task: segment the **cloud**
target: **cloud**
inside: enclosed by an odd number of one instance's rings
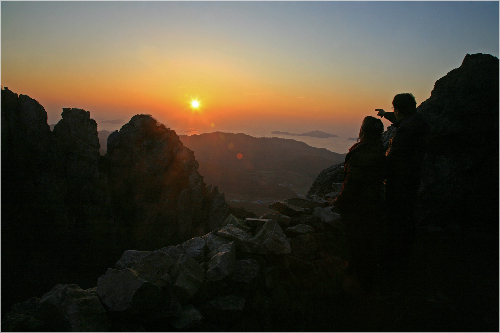
[[[358,139],[357,137],[350,137],[346,140],[353,140],[354,141]]]

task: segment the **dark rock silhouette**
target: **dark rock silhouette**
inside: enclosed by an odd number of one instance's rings
[[[201,235],[220,226],[229,210],[223,195],[218,193],[217,187],[206,186],[197,170],[198,164],[192,151],[186,148],[179,139],[175,132],[167,128],[148,115],[136,115],[118,131],[113,132],[108,138],[106,161],[109,185],[115,213],[124,224],[131,242],[139,249],[155,249],[165,245],[179,242],[197,235]]]
[[[431,127],[427,145],[427,153],[424,160],[421,189],[419,200],[419,219],[424,220],[435,220],[439,221],[454,220],[461,221],[463,226],[473,226],[498,234],[499,169],[499,58],[485,54],[467,54],[460,67],[451,71],[447,75],[436,82],[430,98],[425,101],[418,107],[418,111],[426,118]]]
[[[56,281],[74,281],[84,286],[94,284],[90,276],[95,275],[105,267],[110,259],[120,253],[116,245],[117,229],[113,222],[106,180],[98,171],[99,158],[96,125],[85,111],[76,109],[65,109],[62,120],[55,126],[55,132],[50,131],[45,110],[36,100],[24,95],[18,95],[8,90],[2,90],[2,269],[2,309],[17,299],[24,299],[35,291],[42,292]],[[37,279],[27,278],[35,275]]]
[[[6,310],[15,302],[41,293],[56,282],[72,281],[85,288],[95,285],[95,279],[126,249],[152,249],[179,242],[215,229],[229,213],[223,194],[219,194],[216,187],[206,186],[197,171],[197,165],[192,152],[183,146],[174,132],[167,129],[148,116],[136,116],[122,130],[113,135],[108,156],[100,156],[96,123],[87,111],[75,108],[63,108],[62,118],[50,131],[45,110],[36,100],[24,95],[18,95],[9,90],[2,90],[2,252],[3,256],[2,265],[2,309]]]

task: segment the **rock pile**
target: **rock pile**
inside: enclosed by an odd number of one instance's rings
[[[147,330],[161,331],[174,330],[254,330],[299,329],[318,307],[324,307],[341,288],[340,283],[345,266],[339,257],[342,251],[342,232],[338,215],[321,200],[315,201],[296,198],[270,205],[278,212],[259,218],[241,220],[230,214],[222,227],[199,237],[195,237],[175,246],[168,246],[152,251],[126,250],[118,262],[97,280],[97,286],[83,291],[76,285],[58,285],[39,299],[33,298],[26,302],[18,304],[3,319],[2,330],[50,330],[93,331],[124,330],[128,331]]]

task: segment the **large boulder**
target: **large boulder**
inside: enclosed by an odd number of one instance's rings
[[[185,306],[182,310],[180,314],[172,323],[175,328],[179,330],[191,330],[199,326],[202,322],[204,318],[198,309],[197,309],[192,305],[190,304]]]
[[[220,246],[215,254],[213,255],[208,263],[208,266],[206,274],[206,279],[210,281],[218,281],[223,279],[228,276],[233,272],[235,264],[236,249],[234,241]]]
[[[254,238],[258,243],[262,244],[263,248],[271,253],[278,254],[287,254],[291,253],[290,245],[281,227],[276,221],[272,220],[268,220],[261,228],[255,236]]]
[[[108,311],[112,312],[135,315],[140,314],[144,314],[153,309],[160,304],[160,288],[154,284],[141,278],[134,270],[128,268],[123,270],[109,269],[106,274],[100,277],[97,282],[97,293],[101,301]]]
[[[231,278],[235,281],[249,283],[258,275],[260,268],[259,264],[256,260],[252,259],[245,259],[241,260],[236,260],[235,263],[233,272]]]
[[[106,311],[99,300],[95,287],[84,291],[77,285],[71,285],[57,285],[49,292],[42,296],[39,303],[39,311],[52,318],[52,321],[59,319],[64,322],[59,326],[65,326],[71,331],[107,331],[110,327],[111,323],[106,315]]]
[[[194,296],[198,291],[205,277],[205,270],[192,258],[183,254],[179,258],[172,269],[170,274],[174,282],[173,289],[174,293],[182,304],[187,304]]]
[[[137,262],[151,253],[148,251],[126,250],[122,255],[118,262],[116,262],[115,267],[117,269],[122,269],[129,268]]]
[[[334,192],[335,188],[332,187],[338,183],[343,183],[344,179],[344,162],[330,166],[321,172],[314,181],[309,190],[307,196],[308,198],[312,198],[315,196],[323,197],[329,193]]]
[[[205,251],[206,247],[206,240],[203,238],[199,237],[195,237],[193,238],[188,240],[181,244],[180,247],[181,251],[188,256],[200,262],[204,260]]]

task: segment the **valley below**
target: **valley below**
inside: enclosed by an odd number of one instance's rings
[[[199,171],[207,184],[217,186],[230,205],[236,208],[240,207],[259,216],[271,211],[268,207],[273,202],[293,197],[304,197],[319,173],[326,168],[332,165],[343,162],[345,155],[331,152],[326,149],[312,147],[302,142],[290,139],[270,138],[257,138],[244,134],[237,134],[216,132],[205,134],[179,137],[185,146],[194,151],[196,158],[199,163]]]

